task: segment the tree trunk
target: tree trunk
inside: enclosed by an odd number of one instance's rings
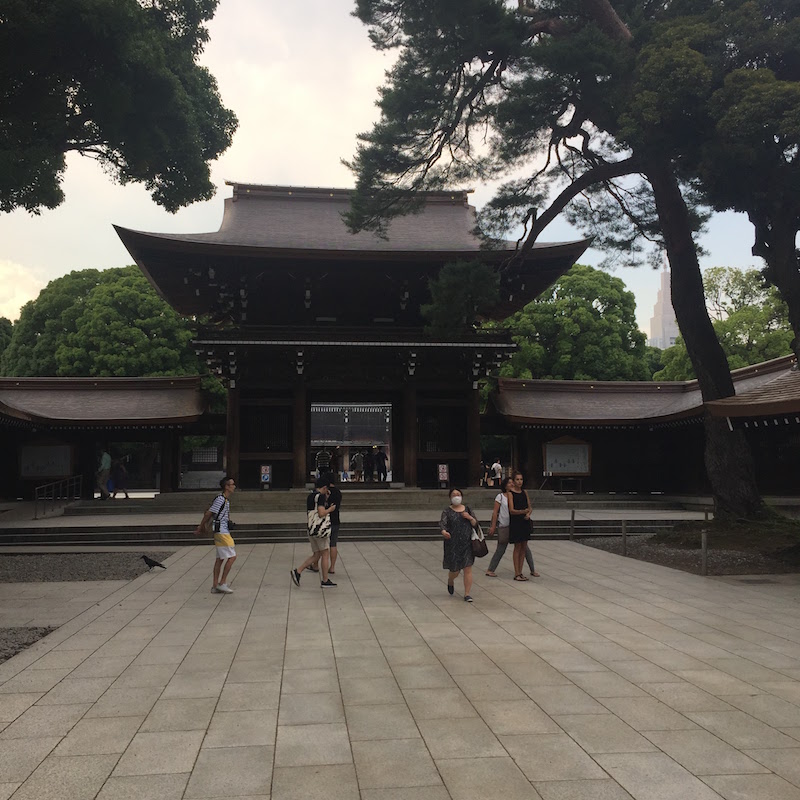
[[[798,228],[798,216],[794,208],[775,209],[772,215],[752,213],[748,216],[755,227],[756,237],[752,251],[753,255],[763,258],[767,265],[767,278],[777,288],[788,307],[789,319],[794,335],[792,347],[796,357],[800,358],[800,267],[796,245],[796,239]]]
[[[720,399],[735,394],[727,360],[716,336],[705,305],[703,283],[691,230],[688,210],[669,160],[659,158],[649,160],[646,173],[653,189],[657,210],[671,268],[671,297],[678,324],[697,378],[704,401]],[[718,516],[754,517],[764,509],[756,484],[752,454],[742,431],[728,431],[725,420],[712,418],[707,412],[704,419],[705,435],[705,464],[715,499]]]

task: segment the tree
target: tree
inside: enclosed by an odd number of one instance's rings
[[[159,297],[136,266],[102,271],[91,269],[76,271],[50,282],[40,293],[38,298],[25,304],[0,363],[2,374],[8,376],[91,376],[106,377],[184,375],[201,374],[199,364],[189,345],[192,335],[190,324]]]
[[[101,282],[101,274],[98,270],[88,269],[72,272],[50,282],[40,293],[36,300],[27,302],[22,308],[19,319],[14,327],[12,338],[0,361],[0,372],[7,376],[55,376],[59,374],[55,356],[58,346],[65,341],[67,333],[75,330],[76,321],[89,294]]]
[[[663,356],[664,352],[661,348],[653,347],[648,345],[645,349],[645,357],[648,367],[648,374],[652,380],[654,378],[655,374],[664,368]]]
[[[744,271],[733,268],[716,267],[705,272],[706,299],[714,317],[714,329],[726,356],[730,368],[735,369],[791,354],[792,331],[788,318],[788,309],[775,288],[768,286],[760,272],[754,269]],[[664,368],[654,375],[655,380],[691,380],[695,374],[681,337],[674,345],[663,352]]]
[[[493,269],[479,262],[456,261],[446,264],[429,283],[432,303],[421,306],[421,313],[427,324],[426,328],[431,335],[437,335],[471,331],[478,316],[491,309],[497,302],[499,295],[499,276]]]
[[[800,226],[800,118],[800,30],[797,3],[793,0],[751,0],[730,5],[730,11],[719,18],[725,25],[724,49],[711,49],[696,41],[695,48],[709,63],[724,61],[727,71],[722,82],[711,85],[705,102],[697,109],[704,118],[694,137],[687,140],[682,167],[685,173],[699,178],[703,189],[716,209],[746,212],[755,229],[752,253],[766,261],[765,277],[779,289],[787,305],[794,336],[793,351],[800,356],[800,252],[795,245]]]
[[[13,330],[13,324],[7,317],[0,317],[0,358],[10,342]]]
[[[545,293],[499,325],[510,330],[519,350],[500,370],[501,377],[535,378],[569,380],[649,380],[652,374],[649,370],[645,350],[645,336],[638,328],[635,317],[635,299],[633,293],[626,290],[622,280],[589,266],[576,265]]]
[[[143,182],[155,201],[170,211],[214,194],[208,164],[228,148],[237,126],[236,116],[222,105],[214,77],[196,62],[209,35],[204,23],[212,18],[218,0],[5,0],[0,9],[0,211],[22,208],[34,213],[57,206],[65,199],[61,187],[68,151],[97,159],[111,177],[121,183]]]
[[[381,120],[363,136],[351,166],[357,175],[356,194],[348,220],[351,229],[384,230],[387,218],[415,209],[414,191],[475,178],[511,177],[483,217],[494,237],[520,223],[524,228],[519,250],[527,252],[547,225],[574,201],[584,206],[576,219],[597,226],[606,239],[627,247],[639,237],[657,239],[666,250],[672,270],[672,303],[705,400],[730,396],[734,390],[727,363],[706,310],[694,235],[701,220],[691,188],[681,184],[680,163],[686,141],[694,135],[709,88],[723,83],[728,65],[720,58],[711,66],[691,48],[694,40],[712,39],[723,52],[727,43],[712,23],[728,9],[706,0],[674,4],[619,2],[615,8],[608,0],[554,0],[541,4],[520,0],[516,12],[498,0],[469,0],[456,4],[446,0],[358,0],[356,14],[367,24],[376,47],[401,50],[380,97]],[[764,507],[756,489],[752,458],[743,435],[706,416],[706,466],[720,514],[755,515]],[[635,174],[644,177],[644,183],[630,183]]]

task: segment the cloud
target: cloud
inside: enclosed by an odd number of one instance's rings
[[[48,281],[44,278],[41,270],[32,268],[4,259],[0,259],[0,316],[8,318],[15,322],[18,317],[21,306],[27,302],[36,298]]]

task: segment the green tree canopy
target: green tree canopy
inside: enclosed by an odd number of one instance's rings
[[[91,269],[76,271],[50,282],[35,300],[25,304],[0,363],[2,374],[8,376],[87,376],[110,377],[200,374],[198,362],[189,344],[192,336],[190,325],[159,297],[136,266],[101,271]]]
[[[786,14],[770,14],[768,0],[717,2],[713,0],[689,0],[679,3],[645,3],[623,0],[520,0],[515,4],[493,0],[358,0],[356,14],[367,24],[376,47],[400,51],[380,96],[381,119],[361,139],[352,167],[357,176],[356,191],[348,221],[351,229],[382,229],[390,216],[414,210],[414,191],[462,184],[467,180],[506,179],[482,218],[486,231],[498,240],[515,226],[523,226],[520,249],[527,254],[548,224],[567,208],[574,209],[573,218],[599,235],[596,242],[630,251],[643,240],[656,240],[667,252],[672,272],[672,303],[705,400],[719,399],[735,392],[727,363],[706,310],[695,235],[702,220],[687,152],[707,131],[709,97],[740,66],[737,48],[753,31],[756,18],[777,29],[786,23]],[[729,432],[720,420],[706,419],[706,464],[720,514],[754,515],[762,511],[749,446],[742,432]],[[796,4],[796,0],[779,0],[777,6]]]
[[[589,266],[576,265],[548,291],[503,322],[501,326],[511,331],[513,340],[519,345],[519,351],[501,367],[500,376],[507,377],[577,380],[649,380],[651,376],[646,355],[645,336],[638,328],[635,317],[635,299],[621,279]]]
[[[213,16],[218,0],[5,0],[0,7],[0,212],[22,207],[36,214],[41,207],[54,208],[64,200],[61,184],[65,167],[65,154],[72,150],[97,159],[112,178],[122,183],[143,182],[155,201],[171,211],[214,194],[208,164],[228,148],[237,125],[236,116],[222,105],[214,77],[196,62],[209,36],[205,24]]]
[[[792,352],[793,331],[789,323],[787,306],[775,288],[767,285],[760,271],[718,267],[705,271],[706,299],[715,318],[713,323],[715,331],[732,370],[786,355]],[[655,380],[689,380],[696,377],[683,340],[679,337],[675,345],[663,352],[663,368],[654,375]]]
[[[13,324],[7,317],[0,317],[0,358],[10,342],[13,330]]]
[[[463,261],[447,263],[429,283],[431,303],[422,306],[421,313],[427,324],[427,329],[432,335],[449,334],[471,331],[478,316],[492,308],[499,296],[499,275],[490,267],[479,262]]]

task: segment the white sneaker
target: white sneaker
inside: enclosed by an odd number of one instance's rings
[[[220,593],[224,593],[226,594],[233,593],[233,590],[226,584],[220,584],[217,588]]]
[[[213,586],[211,589],[211,593],[221,593],[219,588],[217,587],[219,586]]]

